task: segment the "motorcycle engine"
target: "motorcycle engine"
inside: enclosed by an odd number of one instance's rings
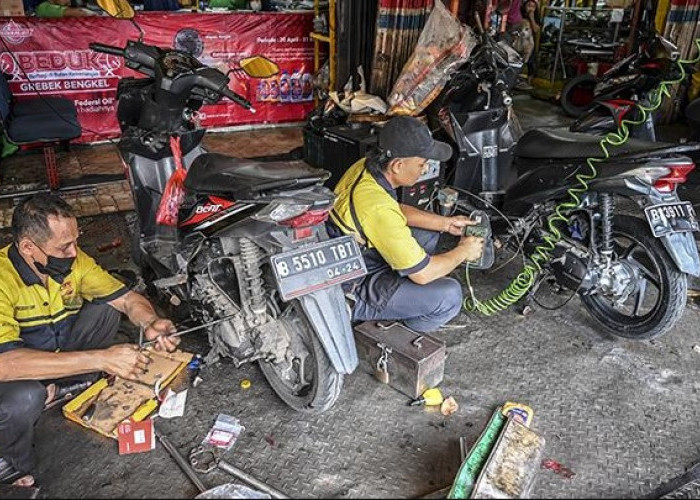
[[[225,255],[219,245],[211,243],[201,250],[191,265],[191,282],[190,297],[200,304],[199,310],[207,321],[231,315],[235,315],[232,321],[219,324],[209,330],[209,342],[211,350],[208,356],[208,361],[219,356],[230,356],[236,361],[242,362],[252,354],[253,346],[247,336],[243,333],[247,330],[241,309],[241,300],[235,264],[233,258]]]
[[[552,252],[552,257],[549,263],[550,268],[557,280],[557,282],[571,290],[580,290],[584,292],[595,287],[597,280],[595,274],[589,271],[589,253],[576,245],[566,240],[562,240],[557,244]]]

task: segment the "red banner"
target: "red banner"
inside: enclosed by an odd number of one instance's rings
[[[312,29],[312,15],[305,13],[235,13],[229,14],[145,13],[137,16],[136,20],[145,33],[144,43],[188,51],[206,65],[215,65],[224,71],[232,70],[230,88],[252,102],[257,112],[252,113],[226,99],[217,104],[202,107],[199,118],[203,126],[210,127],[301,121],[312,108],[313,43],[309,36]],[[45,19],[29,18],[0,18],[0,35],[4,41],[0,58],[0,69],[9,76],[11,90],[16,98],[37,97],[37,91],[46,96],[63,96],[74,100],[83,132],[79,142],[90,142],[120,135],[116,114],[116,90],[119,79],[124,76],[141,76],[124,67],[121,57],[92,52],[87,46],[91,41],[122,47],[130,40],[138,40],[139,32],[131,22],[104,17],[84,18]],[[264,55],[280,65],[280,74],[265,80],[252,79],[238,70],[238,61],[252,55]]]

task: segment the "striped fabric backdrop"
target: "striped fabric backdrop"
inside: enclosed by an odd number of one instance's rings
[[[377,25],[370,91],[374,94],[386,98],[404,65],[411,55],[427,19],[433,7],[433,0],[380,0],[378,10]]]

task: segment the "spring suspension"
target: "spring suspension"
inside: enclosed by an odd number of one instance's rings
[[[602,232],[601,237],[601,254],[609,260],[612,256],[614,251],[614,246],[612,234],[613,218],[615,203],[614,196],[608,193],[604,193],[600,195],[601,219]]]
[[[252,241],[246,238],[240,239],[241,261],[244,267],[246,287],[249,294],[252,312],[257,315],[264,315],[266,311],[266,304],[264,292],[264,282],[262,278],[262,271],[260,267],[261,251]]]

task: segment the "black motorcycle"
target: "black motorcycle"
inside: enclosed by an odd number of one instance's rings
[[[610,158],[596,165],[597,175],[588,185],[575,208],[565,211],[565,222],[556,222],[555,229],[561,234],[539,276],[538,285],[546,279],[579,295],[583,305],[600,326],[614,335],[639,340],[657,337],[671,329],[682,313],[686,302],[687,274],[700,276],[700,260],[692,232],[699,228],[691,204],[680,200],[676,189],[695,165],[684,153],[698,146],[669,145],[632,139],[618,147],[609,146]],[[474,50],[467,64],[453,76],[432,109],[432,120],[454,145],[455,154],[446,174],[446,181],[460,191],[458,210],[468,213],[476,209],[486,211],[492,219],[494,235],[501,244],[495,246],[531,255],[549,239],[557,239],[547,222],[562,202],[571,200],[567,190],[582,187],[576,177],[592,172],[585,159],[590,157],[601,158],[600,137],[563,130],[531,130],[520,137],[511,105],[510,91],[522,64],[516,53],[482,33],[480,46]]]
[[[215,103],[225,96],[249,110],[252,104],[229,89],[229,77],[215,68],[205,66],[188,53],[131,41],[123,48],[93,43],[91,50],[123,57],[126,66],[144,74],[145,78],[125,78],[119,82],[117,115],[122,133],[119,144],[135,203],[137,222],[132,252],[154,294],[166,300],[178,313],[198,322],[212,323],[207,332],[211,349],[206,360],[229,356],[236,365],[257,360],[270,385],[289,406],[299,411],[320,412],[332,407],[342,389],[344,375],[353,372],[358,362],[348,309],[339,283],[362,276],[366,271],[358,246],[352,237],[329,240],[324,226],[335,195],[322,184],[331,174],[298,161],[260,162],[205,152],[200,143],[206,131],[195,124],[195,113],[204,103]],[[156,215],[166,185],[179,160],[187,170],[184,185],[184,199],[180,206],[175,227],[156,223]],[[276,65],[262,58],[252,58],[239,62],[243,70],[253,77],[266,78],[277,72]]]
[[[587,74],[581,75],[569,81],[561,93],[561,105],[567,113],[577,118],[569,129],[574,132],[590,133],[602,135],[617,130],[623,119],[627,120],[631,136],[649,141],[656,141],[654,114],[649,112],[643,121],[636,104],[649,105],[651,91],[655,89],[665,80],[673,80],[681,76],[676,63],[679,53],[675,45],[659,35],[653,34],[653,43],[646,45],[649,49],[642,49],[617,63],[599,78]],[[589,99],[583,99],[583,103],[577,106],[573,100],[577,93],[586,94],[588,89]]]

